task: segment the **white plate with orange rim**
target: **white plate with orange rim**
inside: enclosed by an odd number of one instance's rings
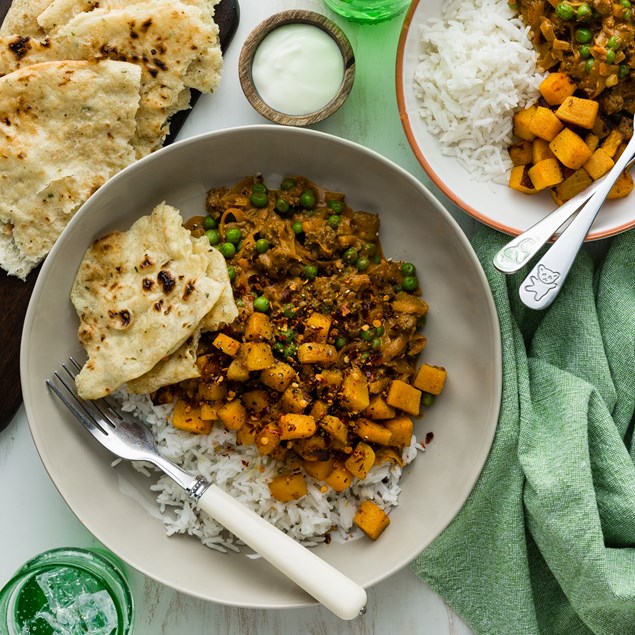
[[[430,178],[451,201],[479,221],[502,232],[512,235],[519,235],[557,207],[547,192],[528,196],[513,190],[504,184],[473,179],[468,171],[456,158],[444,155],[439,140],[429,132],[423,119],[419,114],[420,103],[415,91],[415,72],[422,58],[421,29],[429,18],[442,18],[443,0],[414,0],[405,18],[398,47],[396,71],[397,100],[402,122],[407,138],[416,157]],[[609,237],[635,227],[635,194],[623,199],[607,201],[591,228],[586,240],[595,240]]]

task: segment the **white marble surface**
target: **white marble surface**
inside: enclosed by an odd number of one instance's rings
[[[357,77],[350,98],[338,112],[314,128],[358,142],[385,155],[422,180],[446,205],[467,233],[473,231],[475,223],[445,200],[431,184],[410,150],[400,122],[396,103],[394,73],[396,51],[403,15],[381,25],[361,26],[349,23],[332,14],[319,0],[240,0],[241,23],[226,56],[222,85],[214,95],[202,97],[181,132],[182,138],[206,131],[248,124],[267,123],[249,107],[240,87],[237,72],[240,49],[249,32],[264,18],[278,11],[294,8],[312,9],[328,15],[346,32],[356,53]],[[316,634],[377,634],[468,635],[472,632],[433,592],[406,568],[369,590],[368,613],[351,622],[341,621],[322,607],[275,611],[232,608],[191,598],[159,584],[132,569],[130,578],[137,609],[135,635],[184,634],[188,635],[253,633],[259,635]],[[95,545],[95,540],[72,513],[53,485],[40,461],[30,435],[24,410],[20,409],[9,427],[0,434],[0,498],[3,502],[0,514],[0,585],[4,584],[22,563],[39,552],[53,547]]]

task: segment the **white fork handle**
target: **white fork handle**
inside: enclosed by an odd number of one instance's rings
[[[198,506],[317,600],[342,619],[350,620],[358,616],[366,604],[367,594],[363,587],[353,581],[329,564],[288,536],[218,487],[212,484],[205,491],[198,502]]]

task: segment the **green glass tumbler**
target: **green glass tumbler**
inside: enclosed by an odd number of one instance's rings
[[[72,635],[79,633],[90,635],[131,635],[134,621],[134,606],[122,563],[110,553],[100,549],[58,548],[43,553],[26,562],[0,591],[0,624],[6,624],[8,635]]]
[[[390,19],[399,14],[410,4],[411,0],[324,0],[325,5],[345,18],[351,21],[364,24],[372,24],[382,22]]]

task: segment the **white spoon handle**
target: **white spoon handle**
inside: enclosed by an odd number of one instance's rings
[[[198,502],[199,507],[311,595],[339,617],[346,620],[350,620],[358,616],[366,605],[367,595],[363,587],[353,581],[309,550],[301,545],[215,485],[210,485],[202,495]]]

